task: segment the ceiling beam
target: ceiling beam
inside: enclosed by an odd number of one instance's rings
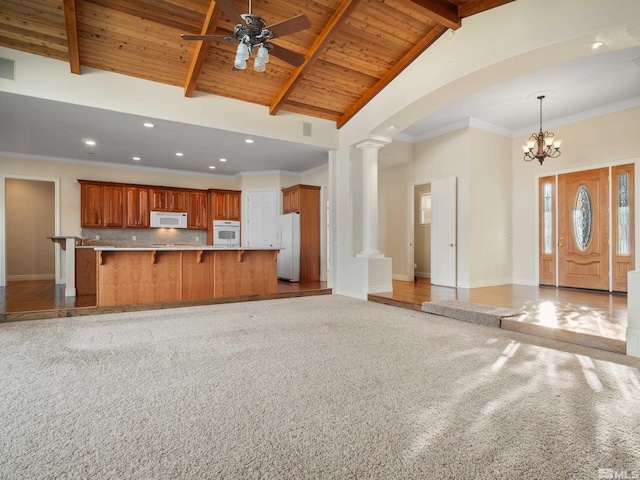
[[[303,77],[310,69],[328,44],[337,33],[342,25],[357,6],[361,0],[343,0],[341,4],[312,45],[306,55],[304,63],[297,68],[272,102],[270,106],[270,114],[273,115],[277,114]]]
[[[76,5],[76,0],[64,0],[64,11],[66,30],[67,44],[71,74],[81,74],[80,67],[79,48],[77,22]]]
[[[471,0],[465,4],[458,7],[458,13],[460,18],[464,18],[478,13],[515,1],[513,0]]]
[[[445,32],[447,31],[447,27],[441,25],[437,25],[419,42],[406,54],[375,84],[338,119],[337,124],[337,129],[343,126],[372,99],[379,93],[416,58],[422,53]]]
[[[461,24],[461,19],[458,12],[458,8],[454,5],[446,0],[396,0],[397,2],[422,14],[441,25],[454,30],[460,28]]]
[[[188,73],[185,81],[184,90],[185,97],[192,97],[200,74],[208,53],[210,42],[206,41],[197,41],[196,47]],[[213,35],[217,26],[222,12],[221,8],[217,5],[215,0],[212,0],[203,25],[201,31],[200,35]]]

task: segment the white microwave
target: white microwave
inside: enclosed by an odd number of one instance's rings
[[[240,221],[229,221],[217,220],[213,222],[213,246],[226,246],[231,247],[240,246]]]
[[[181,212],[173,212],[151,211],[150,214],[150,226],[153,228],[180,228],[187,229],[187,213]]]

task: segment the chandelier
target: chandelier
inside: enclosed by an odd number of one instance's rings
[[[542,130],[542,100],[546,97],[543,95],[537,97],[540,101],[540,129],[538,133],[533,133],[530,137],[529,141],[523,146],[524,156],[524,161],[530,161],[537,158],[541,166],[546,158],[555,158],[561,155],[560,149],[561,140],[555,139],[553,133]]]

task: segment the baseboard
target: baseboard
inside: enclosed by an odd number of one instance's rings
[[[363,300],[367,300],[368,299],[367,294],[363,294],[358,292],[354,292],[342,289],[334,288],[334,294],[339,295],[355,298]]]
[[[470,282],[468,288],[474,288],[487,287],[505,285],[509,285],[513,284],[513,280],[511,278],[507,279],[499,279],[482,281],[478,281]]]
[[[397,274],[392,274],[392,280],[405,281],[413,281],[413,279],[408,276],[409,275]]]
[[[32,274],[28,275],[7,275],[6,278],[7,281],[23,281],[46,280],[55,280],[55,274]]]
[[[392,292],[393,290],[393,286],[394,285],[391,284],[387,285],[381,285],[369,286],[368,289],[368,293],[371,294],[388,292]]]

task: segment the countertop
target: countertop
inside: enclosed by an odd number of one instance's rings
[[[207,245],[196,246],[188,245],[167,245],[147,246],[149,245],[137,247],[129,246],[122,246],[118,247],[114,246],[94,246],[76,247],[79,248],[92,248],[97,251],[178,251],[185,250],[208,251],[214,250],[217,251],[272,251],[281,250],[284,248],[278,247],[244,247],[238,246],[234,247]]]

